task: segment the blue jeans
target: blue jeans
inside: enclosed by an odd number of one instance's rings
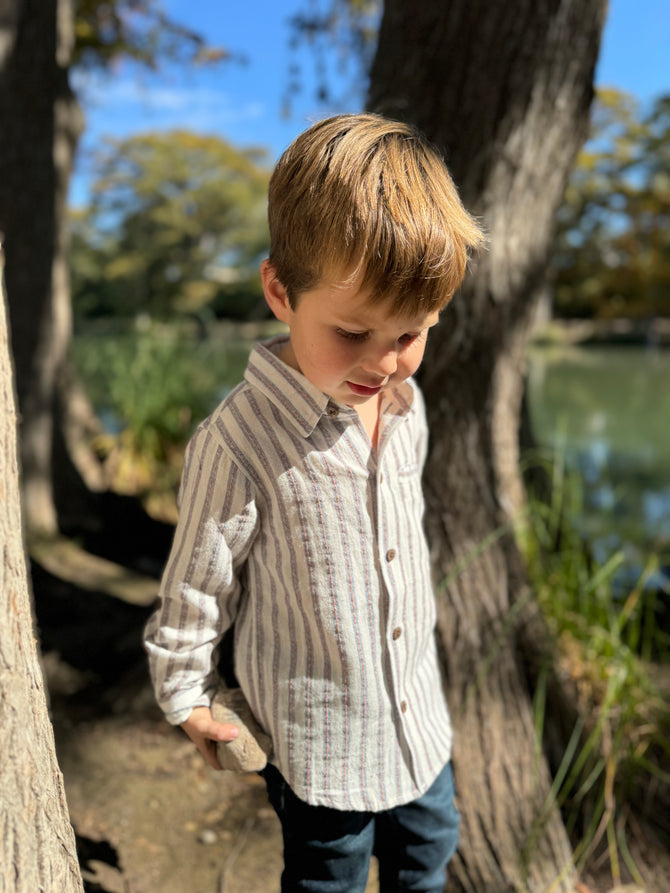
[[[379,862],[380,893],[403,893],[411,891],[426,893],[444,893],[446,881],[446,866],[455,852],[458,841],[459,815],[454,803],[454,790],[451,764],[449,762],[426,793],[413,802],[378,813],[334,810],[326,807],[309,805],[296,796],[276,768],[270,765],[261,773],[266,781],[270,801],[281,822],[284,842],[284,869],[281,882],[282,893],[305,891],[312,893],[365,893],[371,855],[375,855]]]

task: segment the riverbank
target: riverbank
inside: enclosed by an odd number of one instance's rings
[[[661,317],[646,319],[576,319],[572,320],[560,319],[552,319],[538,327],[532,339],[534,344],[561,344],[586,346],[605,345],[620,346],[645,346],[663,348],[670,348],[670,318]]]

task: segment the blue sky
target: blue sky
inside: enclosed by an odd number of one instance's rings
[[[305,6],[305,0],[255,0],[245,3],[222,0],[163,0],[163,7],[176,20],[204,34],[211,44],[225,47],[246,59],[244,63],[233,62],[209,68],[187,69],[167,68],[156,74],[139,73],[126,64],[119,65],[113,74],[76,82],[86,115],[87,123],[70,195],[75,205],[85,200],[89,166],[86,160],[106,136],[122,137],[137,132],[181,127],[220,135],[239,146],[264,145],[273,161],[298,132],[328,111],[315,102],[313,90],[313,63],[306,54],[297,57],[290,52],[288,20],[293,12]],[[611,0],[595,82],[627,90],[645,104],[664,93],[670,93],[670,64],[667,57],[670,44],[670,3],[666,0]],[[291,63],[301,62],[304,88],[293,102],[292,113],[288,118],[281,114]],[[335,110],[358,110],[354,97],[347,106]]]

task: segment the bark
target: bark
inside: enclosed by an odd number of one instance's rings
[[[0,889],[20,893],[34,893],[39,890],[69,893],[83,890],[77,858],[74,835],[69,820],[62,779],[55,752],[54,740],[35,640],[23,545],[16,442],[16,411],[8,345],[4,294],[0,294],[0,541],[3,545],[3,559],[0,565],[0,754]]]
[[[594,71],[606,0],[455,0],[445,3],[386,1],[367,107],[415,123],[442,150],[467,207],[481,219],[489,235],[488,249],[475,261],[461,293],[446,312],[424,360],[422,383],[428,404],[432,445],[427,467],[427,522],[438,586],[438,634],[455,731],[454,763],[463,819],[461,847],[452,868],[452,889],[475,893],[520,890],[539,893],[572,889],[571,849],[558,809],[551,803],[549,766],[536,742],[527,672],[543,659],[545,632],[526,584],[509,522],[524,505],[518,447],[525,350],[536,305],[544,284],[555,217],[575,155],[586,134]]]
[[[68,232],[66,221],[67,190],[76,146],[82,126],[82,116],[67,79],[74,38],[72,0],[4,0],[0,20],[0,126],[4,134],[0,146],[0,230],[5,236],[6,280],[20,414],[24,510],[29,528],[48,533],[57,531],[58,521],[53,489],[54,478],[61,478],[59,467],[54,470],[54,445],[63,439],[61,411],[68,408],[66,367],[72,327],[67,258]],[[70,488],[83,485],[75,477],[70,480]],[[64,460],[64,451],[56,452],[56,459]]]

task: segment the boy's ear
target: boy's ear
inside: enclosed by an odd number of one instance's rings
[[[266,259],[261,264],[260,270],[263,289],[266,302],[277,319],[288,324],[292,313],[286,289],[277,277],[276,272],[270,261]]]

